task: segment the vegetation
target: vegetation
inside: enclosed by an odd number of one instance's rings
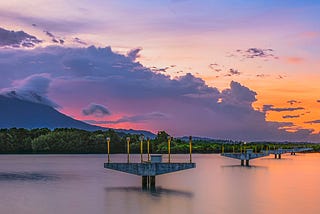
[[[74,154],[103,153],[107,153],[107,147],[106,138],[110,136],[110,153],[126,153],[126,138],[130,136],[130,149],[131,153],[140,153],[140,144],[139,135],[133,135],[116,132],[111,129],[104,131],[96,131],[92,132],[76,129],[59,128],[52,130],[45,128],[28,130],[19,128],[13,128],[9,129],[0,129],[0,154]],[[285,148],[302,147],[312,147],[316,152],[320,151],[320,144],[302,143],[288,143],[253,142],[244,145],[242,142],[216,140],[201,139],[193,141],[193,153],[220,153],[224,148],[224,152],[238,152],[243,149],[252,149],[258,153],[263,149]],[[150,140],[150,153],[168,153],[168,135],[165,131],[160,131],[155,138]],[[189,145],[188,140],[178,139],[171,139],[171,153],[189,153]],[[147,153],[146,139],[144,139],[144,153]]]

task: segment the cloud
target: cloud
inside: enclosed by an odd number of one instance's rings
[[[32,48],[36,46],[38,44],[42,42],[42,41],[38,39],[34,36],[28,34],[22,31],[11,31],[1,28],[0,29],[0,47],[12,47],[19,48],[23,47],[28,48]]]
[[[81,38],[76,37],[72,40],[75,42],[82,45],[88,45],[88,44],[80,39]]]
[[[286,62],[290,63],[291,64],[299,64],[305,61],[305,59],[300,57],[287,57],[285,58],[284,58]]]
[[[133,123],[139,123],[144,122],[150,120],[155,120],[164,119],[168,118],[168,115],[160,112],[153,112],[149,113],[140,115],[128,116],[124,116],[116,120],[112,121],[105,121],[87,120],[83,121],[86,122],[93,124],[100,124],[98,125],[105,124],[113,124],[128,123],[126,122]]]
[[[245,50],[237,49],[234,53],[230,54],[229,53],[229,57],[241,57],[245,59],[261,58],[268,59],[278,59],[278,57],[277,57],[273,54],[274,50],[269,48],[267,49],[258,48],[252,47],[254,48],[249,48]]]
[[[45,32],[47,36],[49,36],[50,37],[52,42],[60,44],[64,44],[64,40],[62,39],[58,39],[55,35],[50,32],[46,30],[42,31]]]
[[[318,103],[320,103],[320,100],[317,100]]]
[[[140,57],[140,53],[142,49],[143,48],[137,48],[133,49],[129,51],[128,50],[127,57],[133,61],[134,61],[138,58]]]
[[[320,124],[320,120],[314,120],[312,121],[303,122],[306,124]]]
[[[58,108],[59,106],[54,102],[47,97],[49,86],[51,81],[50,76],[49,74],[44,73],[42,74],[36,74],[29,76],[25,79],[17,80],[12,83],[12,87],[6,88],[4,88],[0,90],[0,94],[4,95],[5,96],[19,99],[27,101],[41,104],[50,106],[54,108]]]
[[[9,49],[0,50],[1,77],[0,82],[0,88],[9,88],[13,87],[36,90],[41,94],[58,102],[63,113],[83,119],[83,115],[79,113],[83,107],[94,101],[100,105],[107,106],[112,112],[112,119],[99,122],[115,128],[126,127],[144,129],[155,131],[164,130],[177,136],[186,134],[226,139],[247,140],[315,140],[320,138],[311,134],[311,129],[299,129],[294,134],[279,129],[289,124],[265,121],[266,113],[254,109],[252,105],[256,100],[256,92],[238,82],[232,81],[229,87],[221,91],[216,87],[208,86],[204,80],[188,73],[177,78],[173,78],[162,73],[157,73],[135,61],[137,53],[125,55],[113,52],[110,47],[100,48],[92,46],[84,48],[70,48],[59,46],[52,46],[43,48],[36,48],[31,50]],[[271,105],[264,110],[280,110]],[[87,115],[91,117],[95,115]]]
[[[237,70],[232,68],[230,69],[229,70],[228,74],[225,75],[227,76],[240,75],[241,73]]]
[[[289,119],[294,118],[298,118],[301,116],[299,115],[285,115],[281,117],[284,119]]]
[[[270,111],[282,112],[285,111],[291,111],[304,110],[304,108],[302,107],[296,107],[280,108],[276,108],[272,105],[263,105],[263,112]]]
[[[290,100],[286,102],[289,103],[291,105],[298,104],[302,102],[295,100]]]
[[[91,103],[91,104],[82,110],[83,115],[87,115],[86,116],[90,115],[94,115],[96,117],[103,117],[107,115],[110,115],[111,114],[109,110],[104,106],[99,104]]]

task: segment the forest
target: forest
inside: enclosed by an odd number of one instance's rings
[[[59,128],[52,130],[45,128],[39,128],[30,130],[21,128],[13,128],[9,129],[0,129],[0,154],[94,154],[107,153],[107,138],[110,138],[110,153],[126,153],[127,149],[127,138],[130,137],[130,153],[140,153],[140,144],[141,136],[117,132],[111,129],[104,131],[96,131],[92,132],[88,131],[70,128]],[[320,144],[307,143],[275,142],[242,142],[238,141],[222,140],[197,139],[192,141],[192,149],[193,153],[212,153],[231,152],[239,152],[248,149],[253,149],[255,153],[264,150],[278,148],[311,147],[315,153],[320,151]],[[150,153],[168,153],[168,140],[170,137],[171,153],[189,153],[189,142],[188,138],[172,138],[164,131],[159,131],[154,139],[143,138],[143,149],[145,154],[147,151],[147,142],[149,139],[150,145]]]

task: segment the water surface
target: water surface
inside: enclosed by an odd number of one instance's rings
[[[20,214],[62,214],[66,213],[87,214],[113,213],[120,214],[126,213],[135,214],[149,213],[158,214],[166,213],[170,214],[215,213],[250,213],[254,214],[263,213],[320,213],[320,154],[297,154],[296,156],[284,155],[282,160],[274,159],[270,156],[251,161],[252,167],[239,167],[239,161],[213,154],[208,155],[194,155],[193,159],[197,164],[197,168],[165,175],[157,176],[156,182],[157,186],[156,191],[145,191],[141,189],[141,177],[104,169],[103,164],[106,159],[106,155],[0,155],[0,207],[1,213]],[[188,155],[173,155],[174,162],[188,161]],[[126,155],[111,155],[112,162],[125,161]],[[139,156],[134,156],[133,159],[139,159]]]

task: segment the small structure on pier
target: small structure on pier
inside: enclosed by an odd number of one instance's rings
[[[168,137],[168,162],[162,162],[162,155],[150,155],[150,139],[147,139],[147,147],[148,157],[147,161],[143,161],[143,143],[144,137],[140,135],[140,155],[141,159],[140,163],[134,163],[130,162],[130,139],[131,138],[127,137],[127,163],[111,163],[110,158],[110,138],[107,138],[108,158],[108,162],[103,164],[105,168],[118,171],[140,176],[142,177],[142,187],[146,189],[151,188],[151,189],[155,188],[156,178],[157,175],[160,175],[174,172],[188,169],[195,168],[196,164],[192,162],[192,139],[190,135],[190,139],[189,143],[190,151],[190,158],[189,162],[181,163],[172,163],[171,160],[170,143],[171,145],[171,137]]]

